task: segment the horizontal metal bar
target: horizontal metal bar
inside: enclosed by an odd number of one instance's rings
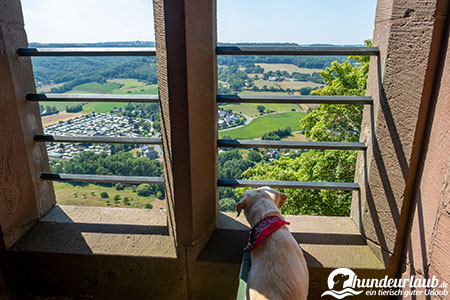
[[[360,188],[358,183],[351,183],[329,182],[309,182],[287,181],[276,181],[254,180],[245,180],[223,179],[218,179],[218,187],[260,187],[269,186],[273,188],[300,189],[306,189],[329,190],[341,190],[346,191],[359,190]]]
[[[306,46],[286,47],[253,46],[218,46],[216,49],[216,55],[285,55],[308,56],[314,55],[315,56],[346,56],[350,55],[371,56],[375,56],[379,55],[379,47],[310,47]]]
[[[218,103],[274,103],[297,104],[373,104],[373,99],[368,96],[330,96],[308,95],[295,96],[277,95],[217,95],[216,98]]]
[[[39,142],[60,142],[83,143],[93,143],[116,144],[154,144],[152,145],[162,144],[162,138],[132,137],[118,137],[96,136],[66,136],[44,135],[34,135],[34,141]]]
[[[268,140],[241,140],[223,139],[219,139],[217,143],[219,147],[249,148],[279,148],[302,149],[320,149],[343,150],[366,150],[367,146],[363,143],[355,142],[336,142],[302,141],[290,141]]]
[[[16,53],[20,56],[156,56],[156,51],[154,47],[133,47],[135,48],[123,47],[105,48],[101,47],[91,48],[79,47],[81,48],[19,48]]]
[[[159,95],[128,95],[106,94],[46,94],[37,94],[31,93],[26,95],[26,99],[29,101],[42,101],[65,102],[132,102],[155,103],[159,103]]]
[[[57,181],[85,182],[99,182],[120,183],[139,184],[143,183],[152,184],[164,184],[164,178],[160,177],[133,176],[121,176],[99,175],[75,174],[60,174],[46,173],[42,173],[40,178],[44,180]]]

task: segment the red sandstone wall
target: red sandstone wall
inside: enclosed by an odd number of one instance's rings
[[[450,197],[450,47],[446,41],[442,41],[447,44],[443,46],[444,52],[435,84],[437,94],[432,101],[436,101],[431,108],[424,144],[424,150],[422,160],[419,166],[419,182],[415,195],[414,216],[408,248],[408,264],[403,276],[407,278],[414,274],[419,278],[436,276],[441,281],[450,282],[450,207],[449,203]],[[442,299],[450,299],[450,295],[440,297]],[[425,299],[425,296],[418,296],[417,299]],[[448,43],[448,31],[446,38]],[[447,289],[450,294],[450,288]]]

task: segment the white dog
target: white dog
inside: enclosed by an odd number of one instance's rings
[[[243,208],[246,217],[253,229],[263,219],[270,220],[267,217],[275,216],[280,218],[272,218],[282,222],[279,229],[275,231],[262,240],[251,252],[251,265],[247,282],[248,294],[251,300],[260,299],[276,300],[307,299],[309,282],[309,276],[306,262],[302,251],[297,242],[284,224],[282,223],[284,219],[279,210],[287,199],[286,195],[268,187],[263,187],[258,189],[249,190],[244,193],[243,198],[236,206],[238,217]]]

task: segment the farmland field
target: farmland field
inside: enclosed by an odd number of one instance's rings
[[[51,84],[47,85],[37,86],[36,89],[38,93],[49,93],[52,88],[56,88],[61,86],[65,84],[63,83],[60,83],[56,84]]]
[[[44,127],[50,125],[55,124],[61,121],[65,121],[79,117],[85,114],[86,113],[80,112],[76,113],[58,112],[60,113],[56,114],[45,116],[42,117],[42,123]]]
[[[74,205],[108,207],[121,207],[144,208],[147,203],[151,204],[154,209],[166,208],[165,200],[159,200],[152,196],[147,197],[139,196],[129,188],[119,191],[112,187],[107,187],[91,184],[83,186],[68,184],[70,183],[54,182],[57,203],[63,205]],[[108,193],[109,198],[104,199],[99,195],[103,192]],[[122,200],[126,197],[130,200],[130,205],[126,205]],[[120,200],[115,202],[113,198],[116,194],[120,196]]]
[[[87,83],[76,86],[71,90],[75,92],[78,91],[94,93],[108,93],[112,91],[121,87],[121,84],[113,82],[109,82],[101,84],[96,82],[89,82],[91,83]]]
[[[56,107],[60,112],[65,110],[67,106],[74,106],[80,104],[79,102],[60,102],[44,101],[40,101],[39,104],[45,107],[45,106],[49,106]]]
[[[323,84],[319,84],[309,81],[294,81],[286,80],[277,82],[273,81],[264,80],[258,79],[260,80],[255,80],[254,84],[259,88],[263,88],[265,84],[268,88],[273,87],[277,87],[279,84],[279,86],[284,89],[290,88],[291,89],[300,89],[306,87],[311,87],[313,88],[323,86]]]
[[[90,102],[83,105],[83,111],[89,113],[93,112],[98,113],[107,113],[111,112],[112,109],[116,108],[120,108],[125,106],[129,103],[123,102],[108,102],[110,103],[104,102]]]
[[[254,65],[258,65],[264,68],[264,72],[275,71],[279,70],[281,71],[285,71],[291,74],[293,73],[291,72],[305,73],[312,74],[312,73],[321,71],[323,69],[307,68],[301,68],[293,64],[275,64],[261,63],[257,63]]]
[[[299,124],[301,119],[307,114],[300,112],[288,112],[286,113],[280,113],[267,115],[257,118],[253,119],[249,124],[242,127],[230,130],[224,131],[219,131],[219,137],[221,138],[226,135],[231,138],[252,139],[259,138],[267,132],[274,131],[280,128],[284,128],[288,126],[294,131],[300,130]]]
[[[141,82],[135,79],[112,79],[102,84],[94,82],[87,83],[76,86],[70,91],[65,94],[157,94],[158,90],[157,85],[149,85],[143,82]],[[98,113],[106,113],[115,108],[120,108],[125,106],[128,104],[124,102],[100,103],[102,102],[90,102],[88,103],[81,103],[84,107],[82,112],[89,113],[93,112]],[[56,102],[42,101],[40,104],[44,106],[52,106],[57,108],[60,112],[65,111],[67,106],[75,106],[81,104],[78,102]],[[55,119],[62,113],[54,115]]]
[[[231,109],[234,112],[241,113],[246,115],[250,117],[256,117],[260,115],[257,109],[258,106],[262,105],[268,110],[279,112],[288,112],[294,110],[298,112],[304,111],[299,105],[295,104],[274,104],[270,103],[266,104],[250,103],[232,104],[226,104],[221,106],[222,109],[227,110]]]
[[[302,131],[295,131],[293,132],[292,132],[291,136],[284,138],[281,140],[290,141],[305,141],[306,139],[306,137],[300,132]]]
[[[123,85],[120,88],[113,91],[110,93],[117,94],[157,94],[158,92],[157,85],[149,85],[144,82],[139,81],[135,79],[111,79],[113,80],[108,80],[108,83],[114,83]]]

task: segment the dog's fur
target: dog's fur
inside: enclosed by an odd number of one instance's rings
[[[303,253],[298,244],[285,225],[263,240],[251,253],[251,267],[248,276],[248,281],[247,285],[248,289],[247,295],[253,300],[260,299],[279,300],[302,299],[307,299],[309,280],[307,265]],[[265,217],[275,215],[283,218],[279,210],[287,199],[286,195],[268,187],[265,187],[253,190],[249,190],[244,193],[243,198],[236,206],[238,217],[243,209],[248,221],[252,227]]]

